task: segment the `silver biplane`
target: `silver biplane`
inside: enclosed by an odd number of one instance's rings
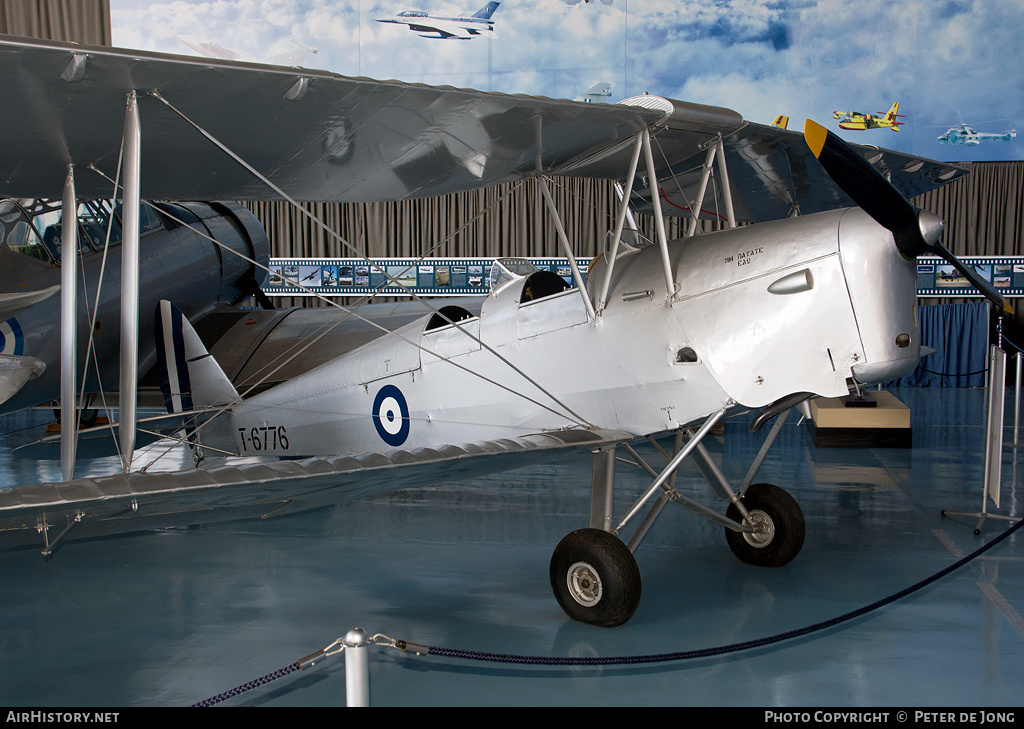
[[[275,312],[246,312],[214,342],[203,341],[173,300],[159,304],[158,350],[168,416],[196,451],[273,458],[268,461],[168,473],[130,473],[0,490],[0,527],[8,541],[42,540],[47,554],[70,530],[85,535],[216,518],[223,510],[256,515],[325,504],[380,490],[509,467],[568,448],[594,453],[591,522],[555,546],[549,573],[553,591],[569,617],[607,627],[627,622],[640,601],[640,574],[633,552],[665,504],[677,502],[720,524],[736,557],[754,565],[783,566],[797,555],[804,541],[804,518],[796,501],[779,486],[752,482],[788,411],[812,396],[835,396],[909,372],[919,359],[914,256],[942,254],[1002,308],[1005,301],[941,245],[942,222],[907,199],[957,178],[964,170],[904,154],[850,146],[810,121],[805,134],[747,122],[731,110],[647,96],[606,105],[341,77],[332,73],[7,38],[0,40],[0,73],[10,80],[5,103],[24,112],[2,122],[8,137],[33,141],[0,152],[5,186],[43,197],[72,176],[78,197],[97,197],[112,176],[125,141],[124,209],[141,195],[153,199],[405,200],[520,180],[534,180],[553,216],[575,287],[518,259],[501,259],[491,270],[490,293],[478,307],[456,302],[371,305],[332,311],[333,333],[308,350],[301,370],[273,380],[240,374],[275,355],[266,325]],[[547,186],[560,175],[621,180],[621,205],[599,256],[582,276]],[[759,455],[741,485],[732,486],[701,443],[716,423],[738,406],[756,410],[755,431],[775,419]],[[624,451],[652,477],[625,515],[612,514],[616,454]],[[673,474],[689,459],[728,506],[724,516],[674,489]],[[672,432],[676,446],[660,469],[645,462],[632,443]],[[695,236],[710,185],[721,194],[724,230]],[[633,208],[654,214],[656,239],[645,243],[630,224]],[[663,224],[666,211],[690,218],[688,236],[669,241]],[[135,412],[122,406],[119,438],[126,454],[133,448]],[[134,298],[126,294],[126,370],[130,381]],[[626,542],[626,531],[646,509],[648,513]]]

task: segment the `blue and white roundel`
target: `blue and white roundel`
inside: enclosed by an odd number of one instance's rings
[[[395,385],[386,385],[377,392],[372,409],[372,418],[376,429],[381,438],[388,444],[394,447],[400,446],[407,440],[410,430],[409,410],[404,395]]]
[[[24,351],[24,339],[23,332],[16,318],[10,318],[0,324],[0,354],[20,356]]]

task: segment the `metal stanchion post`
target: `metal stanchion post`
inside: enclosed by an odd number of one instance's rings
[[[1020,406],[1021,394],[1020,396],[1021,377],[1022,353],[1018,351],[1015,356],[1015,390],[1014,394],[1015,398],[1014,435],[1013,442],[1014,449],[1019,447],[1019,432]]]
[[[344,640],[346,696],[346,706],[351,707],[369,707],[369,688],[367,642],[367,634],[360,627],[347,632]]]
[[[973,516],[979,518],[973,532],[978,535],[987,519],[1014,521],[1014,517],[988,513],[987,509],[988,499],[992,500],[996,508],[1000,508],[1000,496],[1005,398],[1005,372],[1006,354],[1003,348],[1002,319],[1000,319],[997,328],[998,344],[991,344],[989,348],[989,387],[984,478],[982,493],[982,508],[980,512],[968,512],[945,510],[940,511],[943,516]]]

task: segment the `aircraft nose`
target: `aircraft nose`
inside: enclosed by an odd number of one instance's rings
[[[927,254],[942,257],[959,271],[981,293],[1005,312],[1012,313],[1013,309],[1006,299],[987,281],[980,277],[975,270],[961,261],[939,241],[944,227],[938,217],[913,205],[863,156],[839,137],[812,121],[807,119],[805,126],[805,140],[834,182],[861,208],[880,225],[890,231],[901,253],[909,260]]]
[[[933,212],[925,210],[921,210],[918,217],[918,224],[922,237],[927,245],[931,248],[940,241],[945,227],[945,221]]]

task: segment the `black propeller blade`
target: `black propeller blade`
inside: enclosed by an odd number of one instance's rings
[[[925,254],[940,256],[951,264],[980,292],[1004,312],[1012,314],[1014,309],[1005,298],[973,269],[962,262],[939,241],[945,224],[937,216],[914,206],[872,165],[860,154],[839,137],[811,120],[805,122],[805,140],[828,174],[847,195],[874,220],[892,233],[899,251],[909,260]]]

